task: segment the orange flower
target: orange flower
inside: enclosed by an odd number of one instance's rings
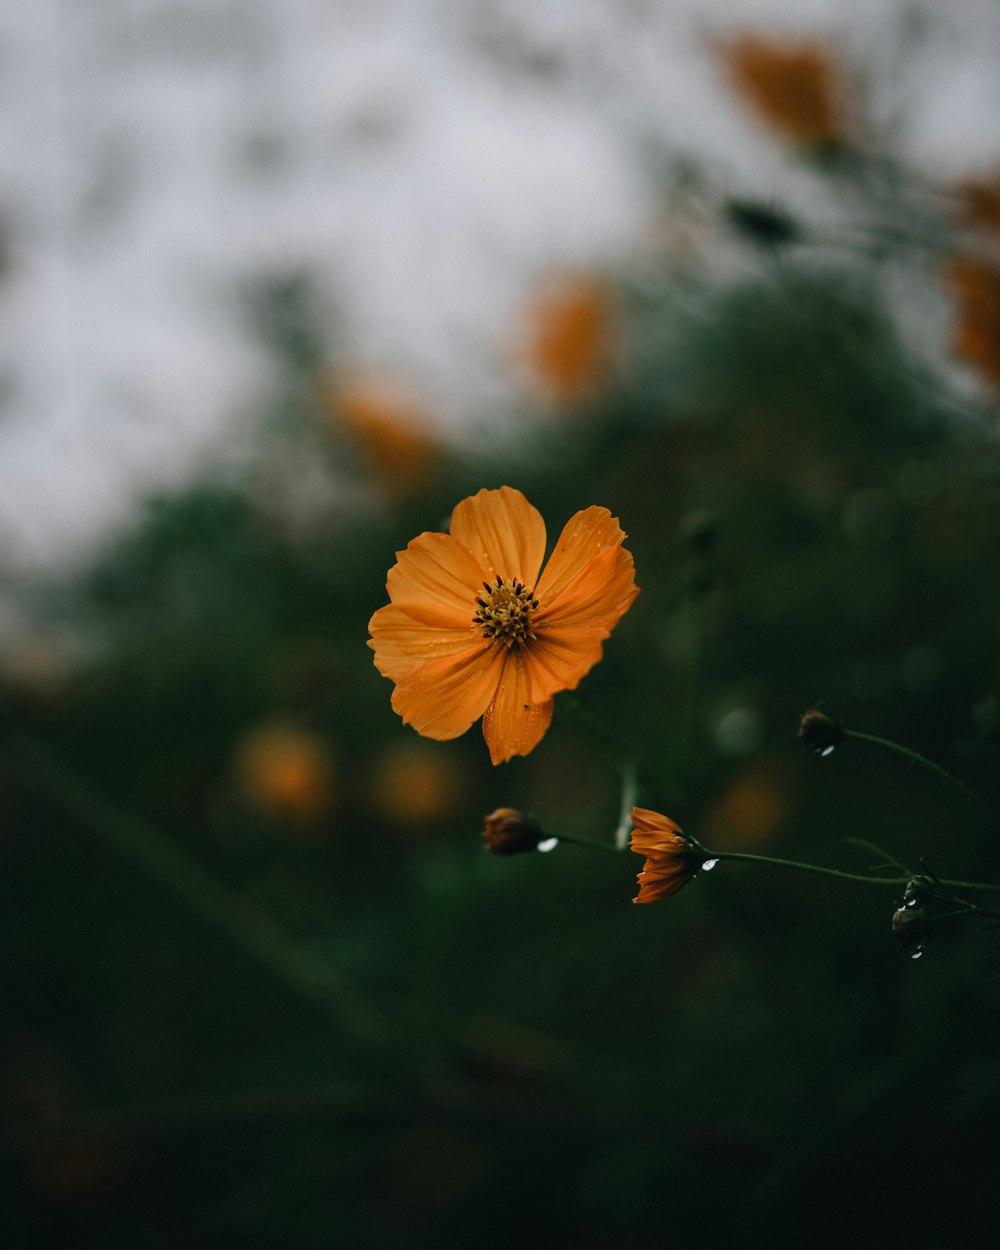
[[[422,743],[413,742],[395,746],[383,755],[376,768],[372,786],[372,800],[379,811],[396,825],[407,828],[437,824],[453,813],[461,798],[463,777],[458,763],[453,756]]]
[[[328,814],[333,805],[335,768],[331,754],[321,739],[291,725],[275,723],[253,730],[239,744],[235,760],[237,775],[245,797],[255,807],[270,816],[303,826],[313,825]]]
[[[607,287],[592,277],[567,275],[560,280],[555,280],[537,295],[530,313],[525,353],[527,366],[548,398],[559,404],[571,404],[583,401],[592,395],[608,372],[611,361],[613,332],[611,299]]]
[[[694,877],[706,858],[682,833],[678,825],[667,817],[653,811],[636,807],[630,812],[630,819],[634,827],[631,838],[631,850],[647,858],[642,871],[636,875],[641,889],[633,903],[646,903],[675,894]]]
[[[991,264],[973,259],[956,259],[950,265],[946,275],[955,300],[957,317],[952,336],[952,348],[979,371],[991,386],[1000,388],[1000,269]]]
[[[967,181],[957,188],[960,210],[965,218],[975,224],[983,226],[1000,234],[1000,172],[995,172],[993,175]]]
[[[387,491],[397,494],[411,494],[424,487],[432,474],[439,450],[427,427],[426,416],[418,400],[401,384],[388,379],[360,376],[339,384],[331,383],[325,387],[323,397],[331,411],[331,426],[334,433],[343,432],[355,445],[371,473]]]
[[[448,534],[423,532],[400,553],[386,580],[391,603],[375,612],[369,624],[375,667],[395,684],[392,708],[421,735],[439,740],[457,738],[480,717],[493,764],[531,752],[551,723],[554,693],[575,687],[602,655],[602,644],[637,595],[632,556],[620,546],[626,535],[607,509],[595,505],[577,513],[566,525],[544,570],[539,576],[546,544],[545,521],[520,491],[506,486],[482,491],[456,505]]]
[[[723,47],[722,54],[731,80],[762,119],[796,143],[819,146],[839,143],[845,136],[842,75],[824,47],[817,43],[763,38],[748,33]]]
[[[779,761],[765,759],[756,762],[738,777],[732,785],[702,817],[701,831],[711,845],[720,834],[732,850],[751,851],[763,849],[773,838],[777,829],[796,800],[796,791],[792,774],[787,776]]]

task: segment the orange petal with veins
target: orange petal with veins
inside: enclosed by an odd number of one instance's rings
[[[397,564],[388,572],[386,585],[392,603],[417,620],[437,628],[458,629],[471,624],[475,609],[474,601],[489,568],[477,561],[463,545],[447,534],[425,532],[412,540],[404,551],[397,553]]]
[[[504,655],[501,649],[478,643],[463,652],[435,659],[411,668],[398,679],[391,700],[393,709],[421,735],[439,740],[451,739],[465,732],[484,712],[495,695],[503,668]]]
[[[603,642],[609,635],[609,631],[601,628],[593,629],[574,628],[540,632],[523,655],[529,671],[533,699],[549,698],[558,691],[575,689],[587,672],[601,659]]]
[[[639,593],[634,581],[634,564],[630,553],[617,547],[604,551],[585,564],[559,594],[544,601],[534,619],[535,629],[556,631],[576,627],[604,628],[609,634]]]
[[[618,522],[606,507],[592,506],[575,514],[565,525],[535,589],[536,596],[544,604],[552,603],[593,558],[603,551],[620,545],[626,536]]]
[[[485,580],[491,580],[497,575],[509,580],[518,579],[530,588],[534,585],[544,556],[546,541],[546,529],[541,515],[517,489],[505,486],[495,490],[482,490],[458,504],[452,512],[450,534],[459,541],[488,572]]]
[[[471,622],[460,629],[435,628],[415,619],[393,603],[376,611],[369,622],[370,639],[367,645],[375,652],[374,663],[381,674],[395,681],[400,679],[404,673],[417,665],[465,650],[479,640]]]
[[[510,759],[514,755],[526,755],[537,745],[549,727],[553,711],[553,700],[533,701],[531,675],[523,653],[513,649],[507,655],[502,679],[483,719],[483,734],[490,751],[491,761],[495,765]]]

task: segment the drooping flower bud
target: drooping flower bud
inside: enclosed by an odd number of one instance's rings
[[[658,812],[636,807],[630,813],[633,829],[630,841],[630,850],[645,857],[644,869],[636,876],[640,886],[639,894],[631,901],[635,903],[646,903],[675,894],[697,875],[700,868],[711,869],[717,861],[709,858],[692,838],[686,837],[674,821]]]
[[[911,956],[916,957],[921,953],[934,928],[933,918],[927,909],[914,903],[910,903],[895,910],[892,919],[892,928],[894,936]]]
[[[482,832],[485,846],[492,854],[503,856],[534,851],[546,837],[539,825],[516,809],[508,808],[499,808],[485,818],[485,826]]]
[[[803,746],[810,751],[821,756],[830,755],[843,738],[843,727],[840,721],[824,703],[818,703],[801,715],[798,737]]]
[[[935,884],[929,876],[915,876],[907,884],[904,890],[904,904],[910,908],[923,906],[933,899],[935,891]]]

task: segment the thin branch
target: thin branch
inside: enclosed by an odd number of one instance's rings
[[[947,770],[915,751],[891,740],[863,732],[844,728],[843,733],[844,737],[877,745],[901,755],[912,763],[932,773],[959,792],[968,803],[972,805],[991,826],[997,825],[996,818],[967,785]]]

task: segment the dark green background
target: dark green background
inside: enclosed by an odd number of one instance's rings
[[[718,818],[718,803],[743,777],[764,777],[777,805],[758,848],[864,873],[873,857],[843,840],[860,836],[943,876],[997,879],[997,832],[950,788],[891,754],[855,741],[818,760],[796,744],[799,713],[824,697],[850,726],[901,741],[949,768],[997,808],[1000,587],[996,408],[901,341],[883,294],[887,266],[902,266],[937,299],[935,262],[905,246],[845,259],[803,244],[758,248],[759,229],[735,214],[746,275],[738,281],[650,272],[616,278],[621,348],[602,393],[576,410],[525,422],[512,448],[443,456],[418,496],[339,507],[301,533],[275,522],[248,476],[205,480],[156,504],[82,576],[25,590],[38,617],[90,639],[91,656],[68,683],[46,696],[7,680],[0,765],[0,1104],[4,1117],[0,1210],[4,1245],[129,1250],[151,1247],[853,1245],[980,1245],[995,1225],[1000,933],[979,922],[943,921],[920,962],[910,962],[889,933],[896,891],[729,863],[659,905],[631,907],[637,861],[570,846],[502,861],[481,850],[481,818],[499,804],[529,808],[547,828],[610,841],[618,817],[620,761],[637,762],[640,798],[720,849],[748,849]],[[546,516],[551,542],[573,511],[599,502],[622,519],[642,592],[578,692],[558,697],[555,724],[532,756],[492,769],[478,728],[441,750],[461,774],[463,800],[442,823],[414,830],[383,816],[373,794],[381,754],[414,736],[395,716],[364,641],[395,552],[481,486],[519,486]],[[315,317],[306,280],[262,288],[252,308],[276,361],[261,458],[292,444],[363,487],[363,462],[319,432],[313,384],[329,329]],[[272,918],[299,950],[343,979],[350,1007],[297,991],[100,836],[111,825],[122,843],[151,836],[180,847],[216,881]],[[339,759],[338,806],[313,837],[298,836],[242,801],[232,777],[235,746],[250,728],[279,718],[308,727]],[[717,726],[732,708],[750,709],[752,738],[721,746]]]

